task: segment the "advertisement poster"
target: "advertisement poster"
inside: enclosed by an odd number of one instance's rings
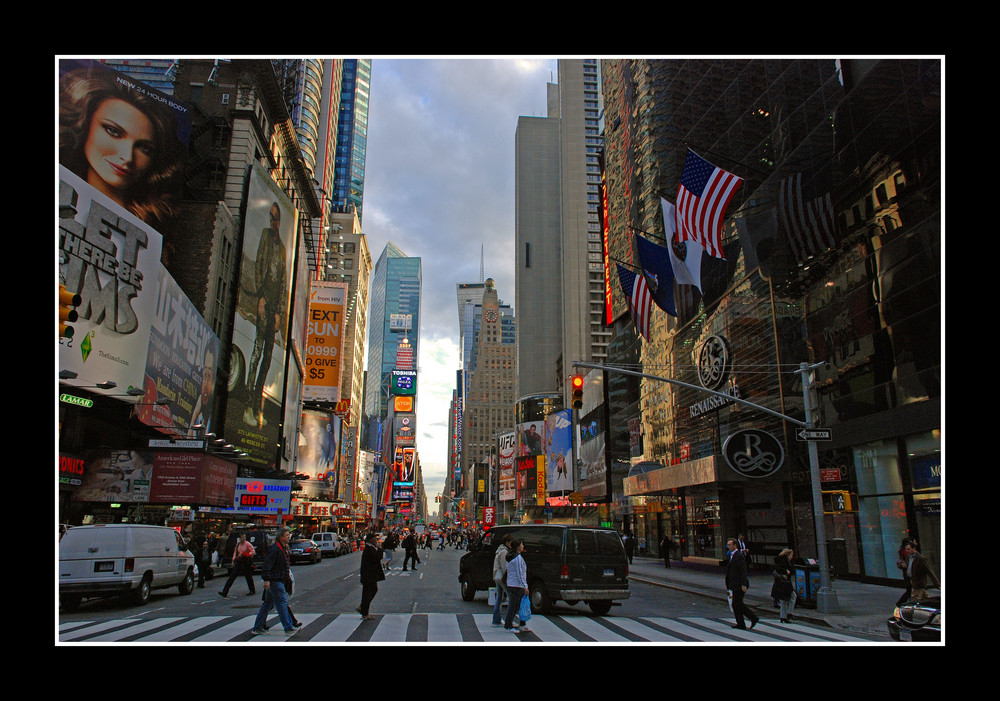
[[[81,485],[74,494],[73,500],[116,503],[147,503],[181,505],[225,505],[232,501],[237,469],[235,464],[205,453],[110,450],[96,452],[87,458]]]
[[[156,290],[155,312],[152,318],[151,329],[143,388],[145,392],[135,410],[138,420],[174,435],[203,435],[212,430],[212,419],[215,401],[215,384],[219,355],[219,339],[167,271],[161,267],[158,278],[148,278],[146,282]]]
[[[522,423],[517,426],[518,440],[518,456],[533,456],[542,455],[544,451],[543,435],[545,427],[545,422],[543,418],[538,420]]]
[[[249,460],[261,465],[273,465],[276,459],[287,349],[285,335],[287,329],[297,213],[289,199],[260,165],[255,162],[249,176],[239,294],[234,323],[227,421],[227,439],[249,455]]]
[[[333,500],[339,489],[338,452],[342,419],[332,413],[317,411],[304,411],[301,417],[296,466],[295,472],[306,475],[308,479],[298,480],[303,490],[301,496],[305,498]]]
[[[513,501],[516,497],[516,458],[517,444],[515,432],[509,432],[498,437],[499,477],[499,501]]]
[[[605,411],[603,385],[603,371],[593,369],[585,378],[583,401],[583,406],[579,413],[581,417],[578,428],[580,445],[580,490],[588,500],[604,501],[608,496],[607,471],[605,456]]]
[[[545,451],[547,470],[547,496],[554,496],[566,494],[573,491],[573,476],[571,468],[573,464],[572,447],[572,432],[571,409],[566,409],[547,416],[545,423]]]
[[[309,312],[306,330],[306,341],[304,358],[305,370],[303,399],[313,401],[336,402],[340,400],[340,384],[342,377],[342,354],[344,338],[346,331],[345,311],[348,286],[344,283],[313,281],[309,297]]]
[[[235,481],[235,487],[233,495],[227,506],[202,508],[198,511],[211,513],[271,516],[291,513],[291,480],[274,480],[238,477]]]

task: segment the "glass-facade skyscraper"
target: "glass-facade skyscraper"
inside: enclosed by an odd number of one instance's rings
[[[399,344],[406,338],[413,350],[413,358],[419,358],[419,331],[421,288],[421,258],[410,257],[390,241],[376,263],[372,277],[370,297],[368,369],[365,392],[365,414],[368,419],[384,419],[387,414],[391,370],[395,368]],[[400,319],[397,315],[408,316],[408,329],[394,329]],[[417,391],[419,397],[419,380]]]
[[[334,186],[332,196],[334,211],[349,211],[351,205],[357,213],[359,221],[362,221],[362,212],[371,72],[371,59],[344,59],[342,70],[341,94],[338,127]]]

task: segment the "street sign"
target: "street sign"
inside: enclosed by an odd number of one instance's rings
[[[832,429],[800,429],[796,434],[796,439],[802,441],[825,440],[832,440]]]

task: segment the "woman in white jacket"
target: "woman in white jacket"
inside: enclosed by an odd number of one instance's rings
[[[493,564],[493,578],[495,582],[497,591],[492,621],[492,627],[499,627],[502,625],[500,613],[502,602],[505,596],[509,600],[509,596],[507,585],[504,581],[504,575],[507,570],[507,555],[509,551],[508,547],[511,539],[511,534],[506,534],[502,542],[497,548]]]
[[[507,585],[509,596],[508,609],[506,614],[504,627],[506,631],[517,633],[524,632],[530,632],[526,626],[522,625],[516,629],[512,624],[515,613],[519,610],[521,598],[529,594],[526,576],[526,564],[520,553],[523,551],[523,543],[517,539],[512,539],[510,543],[510,551],[507,564]]]

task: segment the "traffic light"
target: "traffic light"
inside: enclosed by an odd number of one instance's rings
[[[76,322],[78,318],[78,314],[75,308],[81,304],[82,300],[79,294],[72,293],[60,282],[59,289],[59,337],[72,338],[74,331],[73,327],[67,324]]]
[[[838,490],[822,491],[823,509],[825,513],[857,512],[857,497],[848,491]]]
[[[573,398],[572,405],[574,409],[581,409],[583,405],[583,393],[584,379],[582,375],[576,374],[571,377],[572,395]]]

